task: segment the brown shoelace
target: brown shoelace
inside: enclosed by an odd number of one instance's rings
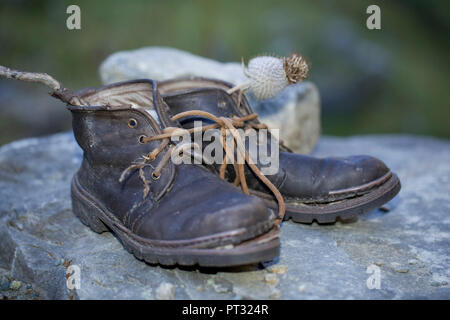
[[[144,168],[150,166],[153,170],[151,176],[153,180],[159,180],[163,167],[167,164],[171,157],[172,153],[176,147],[178,152],[184,152],[193,148],[197,149],[201,148],[197,144],[193,143],[187,143],[175,147],[175,145],[171,144],[161,160],[155,168],[151,163],[164,149],[170,142],[170,137],[184,134],[182,129],[173,127],[168,127],[164,129],[162,134],[152,137],[151,139],[147,137],[141,137],[140,142],[144,144],[155,140],[162,140],[158,147],[146,155],[142,156],[142,160],[127,167],[122,173],[118,181],[122,183],[129,175],[133,170],[139,170],[139,176],[144,185],[144,190],[143,199],[147,196],[150,190],[150,181],[145,177]]]
[[[258,118],[256,113],[241,117],[234,116],[233,118],[217,117],[210,113],[199,110],[193,110],[180,113],[170,118],[174,121],[190,116],[199,116],[207,118],[215,122],[214,124],[188,129],[181,129],[173,127],[168,127],[163,130],[163,133],[152,137],[142,137],[141,143],[146,143],[158,140],[162,140],[159,146],[148,154],[143,156],[143,161],[131,165],[124,170],[119,180],[121,182],[134,170],[138,169],[140,177],[144,184],[144,197],[146,197],[150,189],[150,182],[145,178],[144,169],[147,165],[153,168],[152,179],[157,180],[160,176],[162,168],[167,164],[175,147],[174,145],[170,145],[168,150],[164,155],[162,159],[156,167],[152,167],[151,163],[164,149],[170,142],[172,136],[182,135],[188,132],[190,133],[204,131],[211,129],[219,128],[221,133],[222,138],[220,141],[222,146],[225,151],[225,155],[219,171],[220,178],[225,179],[225,175],[228,159],[231,153],[231,150],[236,144],[238,161],[233,161],[233,166],[236,173],[234,184],[241,187],[242,191],[246,194],[250,195],[245,176],[245,172],[244,161],[252,171],[272,192],[278,203],[278,219],[277,224],[280,224],[284,217],[285,211],[285,207],[284,200],[279,190],[263,175],[259,169],[250,159],[237,128],[243,128],[246,130],[250,128],[259,129],[267,129],[266,124],[245,123]],[[177,146],[177,152],[184,152],[192,148],[199,149],[198,145],[194,143]],[[232,140],[233,146],[229,146],[226,142],[227,134],[227,129],[232,135]]]

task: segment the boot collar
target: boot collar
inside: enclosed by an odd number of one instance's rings
[[[244,95],[242,98],[240,106],[237,105],[239,93],[228,94],[226,91],[234,86],[232,84],[221,80],[198,77],[185,77],[159,82],[158,87],[163,98],[170,106],[168,113],[173,115],[175,113],[191,110],[203,110],[218,115],[229,117],[236,116],[240,117],[249,115],[254,113]],[[179,110],[173,110],[174,105]]]
[[[67,107],[72,113],[85,113],[94,116],[98,113],[111,112],[111,119],[116,119],[118,114],[114,115],[115,112],[120,112],[127,111],[131,114],[134,113],[139,115],[149,127],[145,131],[150,131],[155,135],[163,134],[163,129],[174,124],[165,110],[167,108],[158,91],[156,82],[152,80],[143,79],[115,83],[96,88],[88,88],[78,91],[75,95],[83,100],[88,105],[78,106],[68,104]],[[162,185],[158,189],[155,199],[161,198],[174,182],[176,171],[174,164],[169,161],[167,165],[168,171],[164,178],[157,182]],[[148,148],[143,148],[144,155],[158,148],[159,142],[155,141],[148,144]],[[75,134],[87,134],[84,132],[88,127],[79,124],[74,129]],[[130,166],[134,163],[135,158],[131,159],[135,153],[126,152],[126,156],[130,156]],[[83,143],[90,139],[81,139],[82,143],[79,145],[87,149],[91,149]],[[168,152],[168,145],[162,151]],[[140,139],[136,134],[136,140]],[[90,119],[86,123],[90,124]],[[87,136],[92,135],[88,132]]]
[[[175,126],[178,124],[172,121],[171,122],[168,112],[169,109],[159,93],[156,81],[148,79],[136,79],[138,80],[124,81],[106,85],[96,88],[89,87],[74,93],[85,101],[90,105],[76,106],[68,104],[67,108],[71,111],[95,111],[106,110],[110,111],[121,110],[137,110],[147,115],[151,120],[158,132],[166,127]]]

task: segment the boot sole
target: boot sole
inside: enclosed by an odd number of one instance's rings
[[[382,206],[393,198],[399,193],[401,186],[399,179],[394,173],[390,173],[390,177],[382,184],[369,190],[365,190],[362,194],[359,194],[356,187],[352,197],[350,197],[326,203],[307,203],[289,200],[285,200],[286,208],[285,220],[291,219],[295,222],[309,224],[316,222],[320,224],[334,224],[337,220],[346,221],[352,221],[357,219],[359,215],[369,212]],[[277,208],[277,202],[267,199],[267,196],[262,196],[260,192],[251,192],[264,199],[269,207],[273,208]]]
[[[232,232],[223,233],[185,241],[181,240],[165,241],[154,241],[142,238],[134,234],[127,228],[111,213],[101,206],[86,193],[78,182],[77,176],[73,177],[71,185],[72,205],[74,214],[86,225],[90,227],[95,233],[112,232],[119,238],[125,248],[137,258],[151,264],[158,264],[168,266],[179,265],[183,266],[226,267],[253,264],[271,260],[279,255],[280,248],[279,227],[268,225],[262,235],[260,229]],[[193,243],[203,243],[225,237],[233,237],[233,241],[239,243],[213,248],[192,248]],[[188,242],[191,247],[183,247]]]

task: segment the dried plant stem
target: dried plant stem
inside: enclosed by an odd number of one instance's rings
[[[49,87],[54,91],[56,91],[62,88],[59,82],[49,75],[45,73],[24,72],[8,68],[0,65],[0,77],[4,77],[6,78],[19,80],[33,82],[39,82]]]
[[[56,80],[51,76],[45,73],[28,72],[11,69],[0,65],[0,77],[24,81],[35,82],[41,83],[47,86],[54,91],[50,94],[54,97],[66,103],[79,106],[88,104],[85,101],[79,97],[73,94],[71,90],[65,88]]]
[[[228,91],[227,89],[227,93],[230,94],[231,94],[239,90],[246,89],[250,86],[250,82],[246,82],[242,84],[241,84],[229,89]]]
[[[238,100],[237,104],[238,108],[241,106],[242,98],[244,94],[248,89],[249,91],[249,87],[247,86],[245,87],[239,91]]]

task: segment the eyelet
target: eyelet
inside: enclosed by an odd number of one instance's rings
[[[154,174],[154,172],[152,172],[151,176],[153,180],[158,180],[161,176],[161,174],[157,175]]]
[[[221,101],[219,102],[218,102],[217,106],[219,107],[217,108],[223,109],[225,108],[227,104],[226,103],[225,101]]]
[[[146,136],[144,135],[140,135],[138,139],[138,142],[141,144],[145,144],[144,138],[146,138]]]
[[[130,118],[128,121],[128,127],[131,128],[136,128],[138,124],[137,120],[133,118]]]

